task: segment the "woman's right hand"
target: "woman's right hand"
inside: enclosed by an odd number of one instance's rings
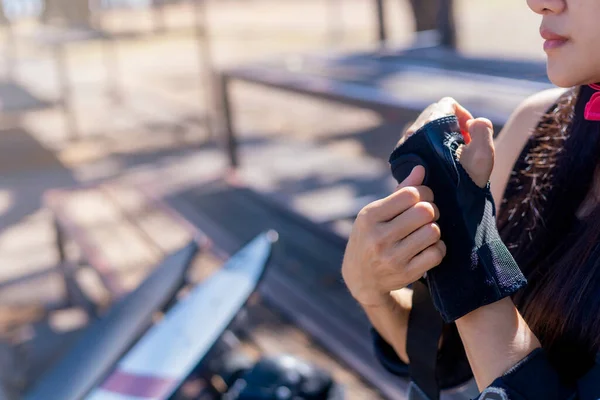
[[[440,264],[446,253],[446,246],[440,239],[440,228],[435,222],[439,217],[439,211],[433,202],[434,198],[431,189],[422,185],[426,170],[418,165],[390,196],[367,205],[358,215],[352,229],[344,257],[342,268],[342,276],[353,297],[364,307],[377,307],[389,304],[390,292],[403,288],[419,279],[430,269]]]

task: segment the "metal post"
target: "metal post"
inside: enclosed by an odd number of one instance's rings
[[[233,126],[231,104],[229,92],[229,80],[226,76],[218,74],[220,75],[216,75],[216,81],[218,84],[215,95],[215,99],[220,118],[220,122],[219,126],[223,131],[225,143],[225,149],[229,162],[230,166],[234,169],[239,166],[238,147],[238,143]]]
[[[441,9],[443,0],[410,0],[413,15],[415,22],[415,28],[416,32],[420,32],[438,30],[439,26],[439,16],[444,13]]]
[[[55,234],[55,239],[56,247],[59,258],[59,263],[62,264],[66,261],[67,257],[66,256],[64,239],[64,235],[61,229],[60,224],[57,218],[54,218],[53,222]]]
[[[59,44],[52,46],[57,68],[57,72],[59,81],[61,98],[60,101],[65,118],[67,133],[69,139],[73,140],[78,138],[77,122],[71,102],[71,89],[68,77],[67,55],[63,44]]]
[[[379,41],[381,45],[385,44],[387,39],[387,35],[385,21],[385,9],[384,0],[375,0],[376,4],[377,24],[377,30],[378,28],[377,36]]]
[[[204,91],[203,98],[206,107],[205,114],[205,125],[207,132],[207,136],[210,137],[214,135],[213,118],[214,120],[214,111],[213,107],[214,103],[213,94],[215,91],[213,87],[213,80],[215,75],[213,71],[212,55],[210,43],[210,36],[208,26],[207,10],[205,0],[193,0],[195,15],[195,30],[198,49],[198,61],[200,82],[199,87],[200,92]]]
[[[457,49],[457,42],[455,21],[454,14],[453,0],[441,0],[438,17],[438,28],[440,35],[440,45],[453,49]]]
[[[163,0],[152,0],[152,7],[154,23],[154,30],[155,34],[160,34],[164,33],[166,29],[166,25],[164,11],[164,7]]]
[[[66,306],[71,307],[76,306],[77,302],[72,289],[73,271],[73,266],[67,260],[65,245],[65,237],[60,225],[59,219],[55,216],[53,220],[56,248],[58,256],[58,269],[62,277],[66,296]]]

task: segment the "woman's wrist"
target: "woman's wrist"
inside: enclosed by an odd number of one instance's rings
[[[377,305],[363,307],[367,315],[373,326],[384,340],[393,347],[396,353],[402,362],[408,363],[408,356],[406,350],[406,338],[408,322],[410,312],[412,293],[411,289],[401,289],[390,293],[384,301]]]
[[[359,298],[355,297],[356,301],[359,303],[361,307],[367,311],[371,310],[375,311],[380,310],[390,309],[395,306],[395,302],[390,293],[375,293]]]
[[[511,298],[508,297],[478,309],[460,318],[456,322],[457,327],[465,348],[466,353],[480,390],[488,386],[497,378],[501,376],[535,349],[541,347],[540,342],[527,325],[514,305]]]

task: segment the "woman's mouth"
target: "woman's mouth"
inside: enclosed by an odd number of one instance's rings
[[[555,33],[545,28],[541,28],[540,33],[543,39],[547,39],[546,40],[543,47],[545,51],[555,49],[560,47],[567,43],[569,39],[568,38]]]

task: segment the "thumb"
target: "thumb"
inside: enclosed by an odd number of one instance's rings
[[[493,126],[490,120],[479,118],[468,122],[467,125],[471,140],[469,144],[461,147],[459,154],[459,159],[460,163],[478,186],[484,187],[489,179],[493,168],[494,161]]]
[[[402,188],[410,186],[418,186],[422,185],[425,177],[425,168],[420,165],[416,165],[412,170],[408,177],[407,177],[396,187],[396,191]]]
[[[480,151],[487,155],[494,150],[493,140],[493,125],[490,120],[483,118],[477,118],[466,123],[471,137],[471,143],[469,143],[469,147],[473,147],[473,151]]]

